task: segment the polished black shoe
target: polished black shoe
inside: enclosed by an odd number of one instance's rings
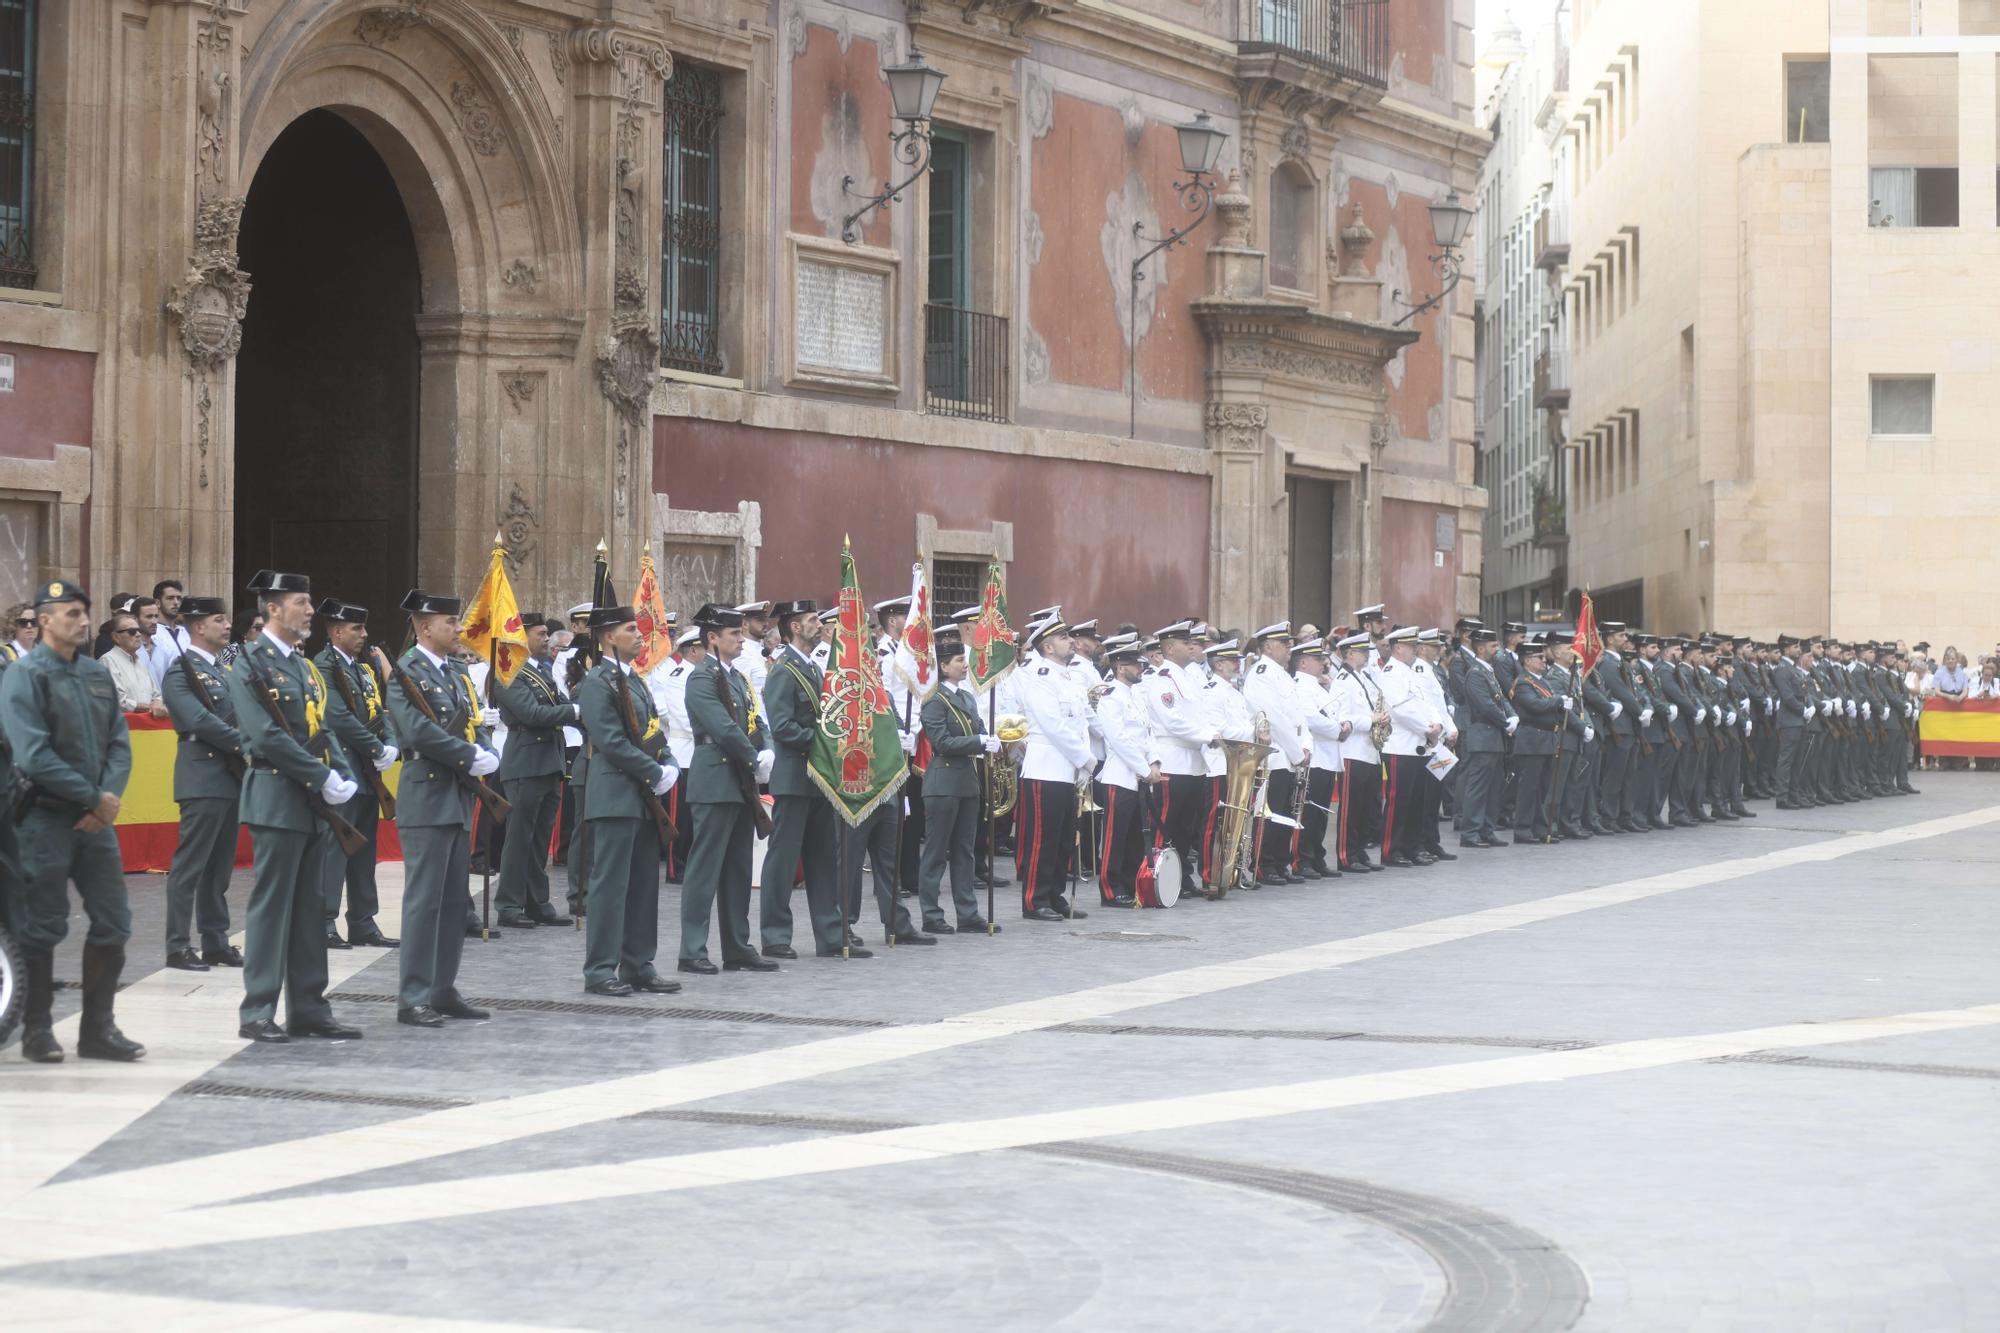
[[[1921,794],[1919,790],[1910,785],[1904,784],[1898,786],[1896,789],[1900,794],[1911,795]]]
[[[358,932],[350,925],[350,944],[354,947],[389,949],[398,947],[399,940],[385,935],[379,928],[372,924],[365,929]]]
[[[288,1025],[285,1030],[290,1037],[341,1040],[361,1039],[364,1034],[359,1028],[341,1023],[330,1018],[317,1023]]]
[[[490,1019],[492,1015],[491,1011],[472,1006],[459,997],[455,995],[444,1000],[432,1003],[432,1010],[449,1019],[475,1021]]]
[[[1807,808],[1786,799],[1779,799],[1775,804],[1775,809],[1783,811],[1797,811]]]
[[[956,928],[958,933],[976,934],[989,932],[989,923],[982,917],[973,917],[958,922]],[[1005,928],[993,924],[990,928],[991,933],[998,933]]]
[[[1635,818],[1620,819],[1618,826],[1623,832],[1637,834],[1645,833],[1650,831],[1650,827]]]
[[[1315,867],[1303,865],[1299,868],[1298,876],[1306,881],[1316,881],[1323,877]]]
[[[1363,857],[1355,857],[1343,865],[1342,869],[1346,873],[1370,873],[1380,870],[1379,866]]]
[[[47,1026],[37,1026],[27,1029],[23,1034],[21,1050],[24,1058],[35,1063],[61,1063],[64,1058],[64,1050],[53,1034],[52,1028]]]
[[[1647,822],[1650,829],[1655,830],[1665,830],[1676,826],[1675,822],[1661,819],[1655,816],[1649,816]]]
[[[1011,887],[1012,880],[1004,877],[995,877],[991,882],[994,888],[998,889]]]
[[[1454,861],[1458,859],[1455,854],[1449,853],[1441,847],[1426,848],[1427,853],[1433,860],[1444,861]]]
[[[1081,907],[1072,907],[1067,903],[1059,900],[1056,906],[1057,913],[1068,919],[1086,919],[1089,913]]]
[[[1507,840],[1488,834],[1481,839],[1480,845],[1489,848],[1503,848],[1511,845]]]
[[[677,970],[681,972],[702,975],[715,975],[720,970],[713,962],[707,959],[682,959],[677,961]]]
[[[1460,848],[1475,849],[1482,849],[1490,845],[1482,839],[1473,837],[1463,837],[1459,839]]]
[[[1746,806],[1740,804],[1731,808],[1730,812],[1736,819],[1753,819],[1758,817],[1756,813],[1748,810]]]
[[[666,979],[654,974],[629,983],[633,991],[652,994],[678,994],[682,989],[681,983]]]
[[[898,945],[935,945],[938,941],[932,936],[913,931],[894,935],[894,942]]]
[[[558,912],[551,906],[543,906],[529,914],[535,923],[545,926],[564,926],[573,924],[573,918]]]
[[[205,972],[211,969],[191,947],[167,953],[165,964],[170,969]]]
[[[226,945],[220,948],[211,949],[205,948],[200,956],[203,962],[212,966],[233,967],[240,968],[244,966],[243,955],[235,945]]]
[[[1380,864],[1384,868],[1417,868],[1422,864],[1412,856],[1402,855],[1393,855],[1385,858]]]
[[[957,933],[957,928],[949,924],[941,922],[926,922],[921,927],[923,931],[935,935],[947,935]]]
[[[539,924],[534,918],[518,913],[502,913],[498,919],[498,925],[510,929],[533,929]]]
[[[1693,817],[1686,815],[1674,817],[1670,822],[1676,827],[1691,828],[1699,826],[1700,821]]]
[[[1122,910],[1137,909],[1138,905],[1136,898],[1131,896],[1115,895],[1112,899],[1103,902],[1102,906],[1108,909],[1117,909]]]
[[[728,972],[740,971],[763,972],[774,972],[780,970],[778,963],[759,957],[725,961],[721,970]],[[863,956],[868,956],[863,952],[856,950]]]
[[[349,942],[344,939],[334,930],[328,930],[326,934],[326,947],[330,950],[347,950],[352,947]]]
[[[399,1024],[429,1028],[437,1028],[443,1026],[445,1021],[442,1015],[426,1004],[412,1007],[399,1008],[397,1016]]]
[[[764,957],[777,959],[796,959],[798,955],[793,947],[789,945],[774,945],[763,947],[762,952]]]
[[[269,1018],[255,1022],[242,1024],[239,1028],[239,1038],[255,1042],[276,1044],[289,1042],[290,1038],[284,1029]]]
[[[587,993],[616,998],[628,997],[634,993],[634,986],[616,978],[589,983],[584,988]]]
[[[846,941],[850,949],[861,947],[865,942],[861,936],[855,931],[851,929],[847,931]]]
[[[1278,887],[1288,886],[1290,882],[1288,877],[1278,872],[1270,871],[1263,871],[1258,874],[1255,882],[1260,885]]]
[[[1559,834],[1566,839],[1587,840],[1591,835],[1575,825],[1566,824],[1559,827]]]
[[[1046,907],[1040,907],[1024,914],[1024,919],[1043,922],[1060,923],[1068,919],[1061,913]]]

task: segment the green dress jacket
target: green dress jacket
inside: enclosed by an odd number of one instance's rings
[[[609,656],[586,673],[578,688],[578,700],[593,753],[583,812],[585,819],[643,819],[649,817],[645,797],[659,781],[666,736],[645,682],[627,671],[623,695],[630,700],[634,726],[629,730],[624,719],[618,674],[624,670]]]
[[[397,824],[406,827],[458,826],[469,830],[475,799],[469,786],[458,775],[469,775],[478,748],[490,747],[490,733],[477,725],[478,700],[468,672],[453,660],[436,665],[422,649],[413,645],[400,659],[400,672],[388,687],[389,714],[400,743],[402,766],[397,792]],[[435,722],[412,703],[407,682],[412,682],[429,706]]]
[[[695,804],[746,804],[738,773],[754,773],[757,756],[767,743],[763,721],[752,713],[749,685],[740,673],[722,663],[718,656],[710,655],[690,674],[685,703],[697,744],[688,780],[688,799]]]
[[[386,719],[375,673],[361,661],[348,659],[329,644],[313,660],[330,688],[326,723],[347,755],[357,764],[375,765],[385,749]]]
[[[572,724],[576,713],[570,701],[563,697],[547,664],[532,659],[523,665],[512,681],[496,689],[496,708],[508,730],[499,776],[505,780],[558,775],[563,771],[564,755],[562,727]]]
[[[815,795],[809,771],[810,751],[817,733],[823,674],[817,665],[787,644],[771,663],[763,689],[764,716],[775,758],[768,788],[773,797]]]
[[[224,668],[202,657],[198,650],[189,649],[174,659],[165,672],[161,685],[162,697],[179,737],[174,770],[173,795],[176,802],[198,799],[239,799],[244,755],[243,738],[236,724],[236,714]]]
[[[982,787],[976,759],[984,751],[983,728],[975,699],[969,692],[943,682],[921,708],[922,729],[931,746],[932,756],[923,774],[923,796],[962,797],[981,795]]]
[[[225,671],[248,765],[241,792],[239,814],[241,823],[308,833],[318,827],[308,797],[322,790],[330,767],[352,778],[336,740],[324,724],[330,691],[316,667],[300,652],[284,653],[267,634],[259,634],[247,643]],[[274,699],[285,724],[281,727],[264,706],[262,698]]]

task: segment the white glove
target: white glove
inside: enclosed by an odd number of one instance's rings
[[[491,729],[498,726],[501,720],[498,710],[494,708],[488,707],[479,709],[479,726]]]
[[[981,737],[982,745],[984,752],[989,755],[997,753],[1002,748],[1002,743],[998,737],[988,734]]]
[[[581,715],[580,705],[576,704],[571,704],[573,721],[580,721]]]
[[[1090,781],[1093,777],[1095,772],[1095,762],[1078,766],[1076,770],[1075,781],[1079,783]]]
[[[322,794],[329,805],[339,806],[354,798],[358,792],[358,786],[335,770],[329,770],[322,788]]]
[[[1696,708],[1693,718],[1694,723],[1698,725],[1704,721],[1707,713],[1707,708],[1703,706]]]
[[[1641,726],[1649,726],[1654,716],[1654,709],[1650,707],[1643,708],[1638,716],[1638,721]]]
[[[1668,706],[1668,718],[1669,722],[1678,721],[1678,705],[1670,702]]]
[[[1615,721],[1622,715],[1623,709],[1622,701],[1613,699],[1610,704],[1609,711],[1610,718]]]
[[[757,756],[755,778],[760,785],[768,782],[775,762],[775,756],[773,751],[767,749],[759,752]]]
[[[664,795],[671,789],[679,775],[679,769],[670,763],[662,767],[661,775],[654,784],[653,789],[655,795]]]
[[[1571,706],[1571,696],[1562,693],[1558,698],[1561,708],[1565,711],[1569,710]]]
[[[499,756],[492,751],[483,747],[477,747],[475,757],[470,766],[469,773],[474,778],[484,777],[496,771],[500,764]]]
[[[1584,729],[1584,740],[1586,744],[1591,743],[1594,739],[1595,734],[1594,728],[1587,725]]]
[[[913,732],[899,732],[899,742],[904,754],[913,756],[916,748],[916,738]]]
[[[1775,713],[1777,705],[1777,700],[1768,697],[1765,701],[1765,711],[1768,716]]]
[[[1516,715],[1508,717],[1504,729],[1506,734],[1510,736],[1514,735],[1517,731],[1520,719]]]
[[[1906,703],[1904,706],[1905,717],[1914,718],[1917,712],[1915,703]]]
[[[1864,702],[1860,705],[1862,717],[1867,718],[1872,718],[1872,706],[1869,702]]]
[[[1817,705],[1809,703],[1804,706],[1803,715],[1807,720],[1815,718]]]
[[[375,767],[378,771],[386,771],[399,760],[399,750],[393,745],[384,745],[382,752],[373,762]]]
[[[1849,718],[1854,718],[1857,714],[1857,702],[1849,698],[1845,704],[1845,710]]]
[[[1737,721],[1738,715],[1735,709],[1729,709],[1724,719],[1726,724],[1732,725]]]

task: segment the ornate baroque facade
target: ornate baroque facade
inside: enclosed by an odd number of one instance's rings
[[[891,5],[725,0],[35,0],[17,214],[0,198],[10,286],[0,294],[0,521],[25,581],[59,569],[108,592],[179,574],[193,590],[239,588],[257,563],[302,564],[340,595],[381,601],[409,582],[470,592],[497,532],[528,603],[557,606],[579,595],[600,536],[623,572],[652,541],[675,596],[829,593],[840,535],[851,532],[872,586],[897,588],[911,554],[959,566],[1001,555],[1020,605],[1059,599],[1142,623],[1199,610],[1231,624],[1340,615],[1365,598],[1429,620],[1477,607],[1482,494],[1473,484],[1471,290],[1400,326],[1401,303],[1435,290],[1427,203],[1471,187],[1487,139],[1471,125],[1471,1],[962,0]],[[944,74],[929,171],[885,207],[850,215],[901,176],[884,74],[914,46]],[[1175,127],[1199,111],[1226,130],[1213,213],[1191,239],[1132,268],[1135,256],[1185,219]]]

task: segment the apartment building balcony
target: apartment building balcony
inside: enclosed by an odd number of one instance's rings
[[[1570,249],[1567,201],[1553,199],[1537,218],[1533,230],[1534,253],[1536,267],[1548,271],[1558,270],[1567,265]]]
[[[1009,327],[1007,317],[963,309],[949,304],[931,303],[924,306],[926,410],[935,415],[998,422],[1009,421],[1011,392]]]
[[[1534,401],[1537,408],[1554,409],[1568,408],[1570,399],[1570,377],[1567,348],[1549,347],[1537,353],[1534,368]]]
[[[1570,540],[1567,530],[1565,497],[1556,489],[1538,482],[1533,490],[1533,532],[1532,543],[1537,549],[1565,550]]]
[[[1259,105],[1281,89],[1290,94],[1283,100],[1294,103],[1300,93],[1319,111],[1330,113],[1343,103],[1377,103],[1388,86],[1391,42],[1389,0],[1247,0],[1245,36],[1238,42],[1238,76],[1252,93],[1250,105]]]

